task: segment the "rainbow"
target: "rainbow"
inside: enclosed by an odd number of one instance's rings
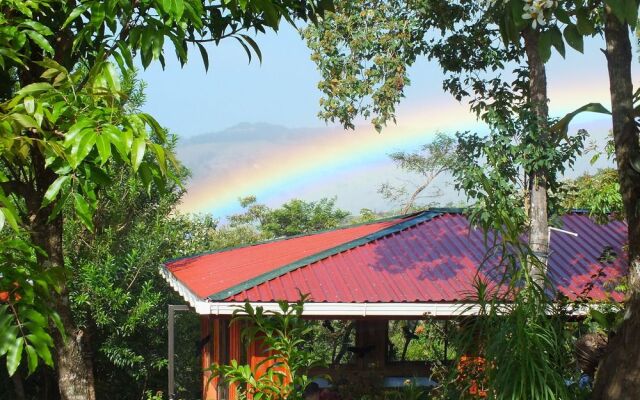
[[[286,200],[282,194],[293,189],[328,181],[345,172],[372,168],[383,163],[389,163],[388,153],[399,150],[414,150],[429,141],[438,131],[449,132],[484,129],[469,110],[467,105],[458,103],[441,93],[440,98],[416,105],[402,107],[398,114],[397,125],[389,125],[380,135],[365,121],[352,132],[345,132],[339,127],[326,127],[323,135],[313,135],[311,140],[294,148],[283,148],[258,161],[260,170],[250,165],[235,169],[232,175],[221,177],[206,177],[189,182],[187,194],[178,208],[179,212],[200,213],[211,213],[217,217],[223,217],[238,210],[238,197],[255,194],[261,202],[275,199]],[[550,91],[551,109],[557,116],[573,110],[587,102],[600,101],[606,106],[608,91],[599,81],[599,85],[568,87],[561,85]],[[592,115],[580,118],[582,122],[603,116]]]

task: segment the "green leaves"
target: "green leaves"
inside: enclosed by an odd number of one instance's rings
[[[20,236],[27,236],[34,231],[47,231],[40,226],[27,233],[19,230],[29,215],[43,214],[38,223],[60,223],[60,213],[68,199],[73,199],[73,212],[67,220],[76,221],[94,231],[93,219],[101,193],[111,184],[110,175],[122,168],[135,172],[150,190],[152,183],[163,189],[168,178],[175,179],[177,163],[167,142],[166,132],[152,116],[136,111],[134,90],[127,80],[134,71],[134,56],[139,54],[144,68],[156,59],[164,65],[164,45],[170,39],[182,64],[186,61],[192,43],[197,43],[202,53],[207,54],[199,41],[217,43],[225,37],[239,37],[246,48],[263,58],[255,41],[243,33],[252,28],[261,33],[270,28],[277,29],[280,19],[306,18],[325,9],[326,1],[262,0],[224,1],[212,5],[190,0],[160,0],[136,2],[86,0],[79,4],[53,4],[46,0],[5,2],[0,17],[0,70],[3,101],[0,106],[0,171],[19,171],[16,185],[8,185],[7,193],[0,189],[0,228],[10,224]],[[50,322],[60,322],[39,301],[51,303],[48,294],[57,287],[34,262],[37,249],[29,243],[22,245],[33,252],[18,260],[15,252],[4,253],[11,247],[2,242],[0,248],[0,292],[20,294],[11,300],[16,310],[13,316],[0,315],[11,324],[0,329],[0,356],[6,356],[9,371],[13,372],[24,361],[32,372],[40,359],[50,364],[50,338],[46,333]],[[15,321],[29,309],[33,310],[22,327],[24,331],[8,338],[2,336],[14,331]],[[48,255],[40,254],[40,263]],[[44,317],[47,325],[41,329]]]
[[[70,23],[83,13],[89,9],[89,5],[86,4],[82,4],[71,11],[62,25],[62,28],[66,28],[69,24]]]
[[[93,210],[85,199],[81,194],[77,193],[73,193],[74,203],[74,208],[78,216],[85,226],[92,232],[94,228],[93,219]]]
[[[162,2],[165,13],[166,11],[170,15],[176,20],[180,20],[184,12],[185,5],[183,0],[163,0]]]
[[[58,177],[50,186],[46,191],[44,196],[45,200],[42,206],[44,207],[54,201],[61,189],[69,180],[72,177],[68,175],[64,175]]]
[[[308,374],[311,368],[325,366],[318,354],[310,351],[306,342],[311,330],[311,324],[302,318],[304,304],[308,299],[308,295],[301,295],[301,299],[295,303],[279,302],[280,311],[264,311],[262,307],[254,308],[248,303],[234,312],[232,323],[248,322],[242,330],[241,337],[248,342],[259,339],[264,353],[264,359],[254,366],[240,364],[235,360],[231,360],[229,365],[214,364],[207,369],[213,373],[210,379],[221,377],[227,382],[236,384],[242,399],[248,396],[272,400],[297,398],[312,379]]]
[[[610,111],[601,104],[599,103],[589,103],[567,114],[552,126],[551,126],[550,130],[555,133],[566,137],[568,131],[568,127],[573,118],[579,114],[586,112],[592,112],[604,114],[610,114]]]
[[[545,35],[549,34],[552,45],[564,59],[565,55],[565,47],[564,42],[561,31],[557,26],[553,26],[547,31],[542,34]]]
[[[260,62],[262,63],[262,54],[259,47],[255,41],[254,40],[254,39],[247,35],[240,35],[241,39],[240,42],[246,50],[249,60],[251,60],[251,53],[247,47],[242,42],[242,40],[248,44],[253,50],[257,56]]]
[[[133,142],[131,150],[131,160],[133,171],[137,171],[143,159],[146,147],[146,142],[145,138],[135,138]]]
[[[20,239],[12,239],[0,238],[0,270],[3,274],[0,284],[0,358],[6,355],[6,367],[9,374],[14,374],[21,363],[25,360],[29,373],[34,373],[41,359],[48,366],[53,366],[50,349],[53,345],[53,340],[47,332],[50,322],[57,318],[57,314],[50,308],[49,298],[51,290],[58,290],[60,281],[58,275],[52,270],[43,270],[36,260],[35,256],[37,252],[31,244]]]
[[[31,30],[28,30],[24,32],[30,37],[33,42],[37,44],[40,48],[51,55],[53,55],[54,51],[53,47],[49,44],[48,40],[41,34],[35,31]]]
[[[6,355],[7,355],[7,369],[10,376],[14,374],[20,364],[24,342],[24,338],[17,338],[9,344]]]
[[[111,155],[111,143],[108,135],[103,133],[97,136],[96,140],[96,144],[99,154],[101,162],[101,165],[103,165],[110,159]]]
[[[120,79],[112,63],[105,63],[103,74],[106,79],[108,86],[112,91],[116,93],[120,92],[121,88],[120,83]]]
[[[571,24],[566,26],[563,32],[564,37],[569,45],[578,51],[582,53],[584,49],[583,37],[580,33],[575,25]]]
[[[35,111],[35,99],[31,96],[26,96],[23,102],[25,110],[28,114],[33,114]]]
[[[605,0],[606,6],[610,8],[613,13],[621,22],[626,23],[635,28],[638,20],[638,2],[635,0]]]
[[[545,31],[540,34],[538,45],[538,49],[540,56],[544,63],[548,61],[551,55],[552,37],[551,31]]]

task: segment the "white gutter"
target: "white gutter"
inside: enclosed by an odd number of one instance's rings
[[[468,303],[456,302],[408,303],[319,303],[309,302],[304,305],[303,315],[311,317],[317,316],[336,317],[420,317],[424,316],[447,317],[477,315],[479,306]],[[245,302],[212,302],[199,297],[177,279],[177,278],[162,265],[160,272],[167,281],[189,304],[199,315],[215,315],[226,316],[231,315],[237,310],[244,306]],[[264,311],[269,311],[273,312],[281,310],[279,304],[274,302],[251,302],[252,307],[262,307]],[[571,310],[569,314],[575,316],[585,315],[591,307],[583,305],[578,308]]]
[[[310,317],[318,316],[335,317],[373,317],[377,316],[394,317],[448,316],[475,315],[478,310],[478,306],[456,303],[317,303],[309,302],[304,305],[303,315]],[[203,302],[195,304],[195,309],[199,314],[208,315],[230,315],[246,304],[241,302]],[[262,307],[264,311],[281,311],[279,303],[270,302],[266,303],[260,302],[251,302],[252,307]]]

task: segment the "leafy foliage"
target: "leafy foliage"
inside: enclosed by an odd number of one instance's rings
[[[241,199],[241,204],[246,211],[242,214],[233,215],[229,219],[231,227],[240,228],[250,226],[255,228],[263,239],[269,239],[286,236],[290,236],[315,231],[335,228],[344,222],[350,213],[335,207],[336,198],[324,198],[318,201],[309,202],[297,199],[290,200],[279,208],[273,209],[258,203],[254,195]]]
[[[178,200],[182,190],[176,185],[170,190],[163,193],[153,188],[149,195],[141,181],[125,170],[109,172],[115,178],[112,186],[98,195],[97,201],[100,206],[95,215],[95,233],[90,234],[78,219],[68,218],[65,233],[65,245],[67,261],[74,278],[68,283],[75,323],[91,330],[92,347],[96,350],[96,369],[100,372],[96,378],[99,397],[124,398],[137,391],[138,397],[146,384],[155,389],[162,388],[163,369],[166,365],[166,338],[160,334],[166,327],[166,305],[173,297],[166,284],[157,273],[158,265],[164,260],[174,256],[185,241],[182,232],[175,229],[174,218],[166,218]],[[130,389],[113,391],[113,384],[119,381]]]
[[[38,365],[39,359],[49,366],[53,366],[53,361],[50,349],[53,341],[47,329],[49,322],[60,326],[60,321],[58,316],[48,303],[50,299],[50,291],[56,288],[59,277],[55,276],[57,271],[51,270],[43,270],[42,266],[37,263],[35,253],[40,250],[34,248],[26,241],[21,238],[9,238],[2,234],[0,241],[0,357],[6,356],[6,367],[9,374],[15,373],[24,357],[30,374],[34,372]]]
[[[390,154],[391,160],[401,169],[406,172],[416,174],[420,177],[421,181],[410,194],[406,186],[396,187],[386,183],[380,187],[379,192],[387,199],[393,201],[399,201],[403,202],[402,213],[406,213],[415,206],[419,197],[432,183],[435,179],[443,173],[449,171],[455,163],[456,155],[456,142],[454,138],[441,133],[437,133],[433,141],[427,144],[422,146],[421,151],[409,153],[405,152],[398,152]],[[437,192],[434,196],[438,196]]]
[[[502,222],[504,215],[509,214],[521,231],[526,225],[529,218],[526,212],[527,192],[531,173],[541,168],[547,171],[548,190],[552,193],[558,192],[560,185],[558,178],[567,168],[572,166],[576,158],[581,152],[587,131],[578,131],[575,135],[557,136],[552,140],[542,141],[541,136],[546,134],[539,131],[537,124],[526,109],[509,119],[500,119],[494,126],[488,136],[483,136],[476,133],[464,132],[458,134],[458,158],[452,169],[456,182],[456,188],[462,191],[476,204],[472,207],[471,220],[486,228],[501,229],[501,226],[492,225],[492,221]],[[560,211],[558,201],[551,196],[550,210]]]
[[[248,343],[255,341],[261,342],[261,349],[265,357],[255,368],[265,370],[259,374],[248,365],[240,365],[236,360],[232,360],[230,365],[213,364],[209,369],[213,372],[212,378],[221,377],[226,382],[234,384],[240,399],[289,400],[302,400],[304,390],[311,380],[307,373],[311,368],[322,365],[320,358],[308,349],[309,343],[307,339],[312,330],[312,325],[301,317],[307,296],[303,295],[297,303],[279,302],[280,312],[264,312],[260,306],[255,308],[248,303],[234,313],[233,323],[245,322],[247,327],[242,330],[243,339]]]
[[[519,64],[523,51],[521,47],[503,45],[495,16],[487,12],[483,2],[471,1],[450,2],[443,1],[418,2],[417,1],[353,1],[336,2],[336,12],[327,14],[320,25],[308,27],[303,34],[312,52],[312,57],[323,76],[319,86],[323,93],[320,117],[326,120],[337,120],[346,127],[353,128],[353,120],[358,115],[372,118],[372,122],[379,131],[389,121],[394,121],[395,106],[403,98],[404,88],[410,83],[406,70],[421,56],[437,60],[446,76],[442,86],[459,100],[471,96],[472,109],[481,115],[489,105],[496,109],[511,108],[508,95],[512,92],[510,82],[503,82],[502,70],[511,63]]]
[[[164,131],[152,116],[127,107],[128,95],[121,82],[132,74],[135,56],[139,55],[143,68],[158,60],[164,67],[164,44],[171,42],[181,63],[185,64],[190,46],[198,47],[207,68],[208,56],[203,43],[216,43],[225,38],[236,38],[248,53],[261,57],[257,43],[246,34],[250,28],[260,32],[277,28],[280,20],[311,19],[332,5],[327,1],[221,1],[179,0],[167,1],[147,0],[132,2],[118,0],[70,2],[55,0],[11,0],[0,3],[0,213],[0,230],[6,220],[18,236],[29,233],[29,242],[42,249],[34,254],[39,268],[31,268],[30,280],[49,282],[49,278],[40,279],[32,274],[64,267],[61,236],[64,222],[61,212],[69,203],[78,218],[90,232],[95,232],[94,216],[98,210],[100,191],[112,185],[113,171],[125,167],[137,174],[147,189],[165,190],[165,183],[176,179],[171,170],[178,169]],[[10,371],[21,361],[24,338],[48,330],[47,316],[55,315],[45,307],[46,301],[32,302],[30,295],[14,299],[42,317],[25,326],[20,323],[20,315],[14,312],[7,328],[12,333],[16,327],[23,327],[15,345],[4,340],[15,340],[15,335],[2,336],[0,349],[11,349]],[[51,284],[54,305],[67,316],[69,312],[66,286],[67,271],[60,271],[50,275],[59,279]],[[13,285],[5,279],[16,279],[21,264],[2,264],[3,288]],[[48,353],[25,346],[30,371],[39,357],[50,364]],[[90,379],[60,380],[61,384],[90,385]],[[63,354],[74,342],[66,342],[57,354]],[[66,329],[75,329],[70,318],[64,318]],[[76,364],[89,362],[90,357],[75,360]],[[83,370],[90,376],[92,368],[87,364]],[[42,339],[41,343],[51,346],[54,341]],[[60,386],[64,397],[68,388]]]
[[[568,209],[583,209],[588,210],[590,217],[600,223],[607,223],[612,217],[619,218],[624,218],[624,209],[620,192],[620,188],[617,171],[610,168],[600,170],[592,175],[586,174],[575,179],[563,182],[565,193],[563,197],[563,206]]]

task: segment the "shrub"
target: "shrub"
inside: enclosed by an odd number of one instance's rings
[[[312,368],[324,365],[321,358],[309,348],[310,344],[308,340],[312,330],[312,324],[302,318],[304,304],[308,296],[301,294],[301,299],[295,303],[279,302],[280,310],[275,312],[264,311],[262,307],[255,308],[248,303],[234,313],[233,323],[244,322],[246,327],[242,331],[243,340],[247,343],[259,341],[261,349],[266,358],[254,366],[240,364],[234,359],[228,365],[213,364],[209,369],[212,373],[211,379],[218,377],[231,384],[241,400],[249,398],[256,400],[303,400],[303,390],[312,382],[307,372]]]

